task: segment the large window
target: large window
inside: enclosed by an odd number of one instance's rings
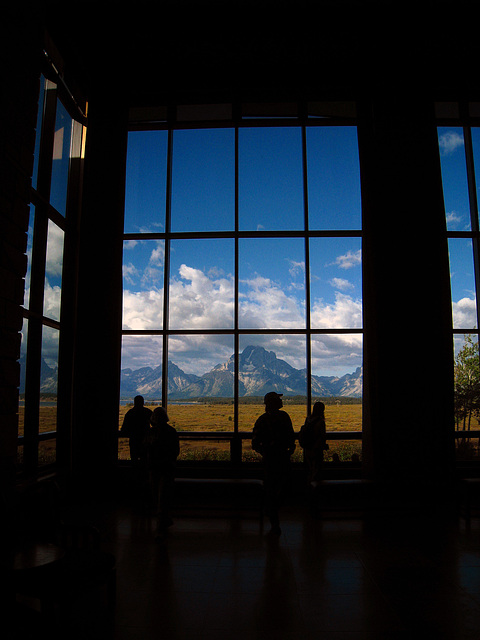
[[[439,120],[438,135],[449,251],[455,369],[455,413],[457,456],[459,460],[479,459],[480,405],[479,329],[478,288],[480,272],[478,195],[480,162],[480,126],[478,104],[439,103],[437,109]]]
[[[363,359],[362,302],[362,225],[358,144],[353,110],[335,104],[307,107],[308,116],[299,117],[297,105],[207,105],[177,108],[176,120],[154,124],[137,122],[129,133],[125,206],[123,322],[120,424],[135,395],[143,395],[148,406],[163,404],[181,437],[181,460],[256,461],[248,440],[256,417],[264,411],[263,395],[272,389],[284,394],[284,406],[298,432],[314,400],[324,400],[331,447],[326,459],[351,462],[361,455]],[[129,458],[126,439],[120,438],[119,459]],[[193,125],[195,113],[209,121]],[[231,113],[241,113],[236,121]]]
[[[81,115],[76,118],[70,114],[79,109],[49,62],[45,66],[46,74],[41,76],[36,131],[27,250],[27,272],[25,282],[22,340],[20,366],[21,373],[20,394],[18,463],[25,472],[33,472],[39,467],[57,462],[57,433],[59,426],[58,398],[60,351],[62,327],[64,252],[72,221],[77,216],[78,198],[73,204],[68,200],[73,183],[79,179],[79,161],[83,156],[83,146],[85,130]]]

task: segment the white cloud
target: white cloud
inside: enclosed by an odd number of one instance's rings
[[[462,135],[455,131],[448,131],[439,136],[439,144],[441,155],[445,156],[451,154],[464,145],[464,140]]]
[[[182,264],[177,274],[172,279],[170,290],[170,329],[233,329],[233,312],[234,283],[232,275],[224,276],[211,270],[207,275],[201,270]],[[303,295],[299,300],[292,292],[283,290],[279,284],[257,274],[254,278],[240,282],[239,303],[239,326],[243,329],[305,329],[305,312]],[[202,374],[221,362],[225,362],[233,352],[233,336],[217,335],[200,335],[196,336],[170,336],[169,341],[169,358],[187,372]],[[125,329],[140,330],[161,330],[163,314],[163,289],[150,289],[144,291],[124,290],[124,304],[123,325]],[[315,301],[312,314],[312,328],[360,328],[362,320],[362,302],[337,291],[334,302],[326,305],[321,301]],[[274,352],[293,366],[300,369],[305,367],[305,336],[286,336],[282,334],[269,336],[241,336],[241,345],[258,344]],[[144,342],[124,341],[122,367],[154,366],[159,361],[161,348],[145,338]],[[361,350],[349,344],[350,336],[337,336],[335,340],[340,351],[336,361],[330,351],[331,362],[339,371],[343,361],[343,373],[353,370],[361,361]],[[327,371],[328,359],[322,362],[321,371]],[[141,350],[136,353],[134,344],[142,344]],[[149,356],[148,343],[153,351]]]
[[[305,326],[304,306],[296,297],[287,295],[280,286],[269,279],[257,275],[255,278],[241,281],[242,287],[239,304],[239,317],[240,327],[261,329],[270,328],[296,328]]]
[[[305,272],[305,263],[304,261],[300,261],[288,260],[289,264],[290,262],[289,272],[292,277],[295,277],[299,275],[303,275]]]
[[[363,346],[363,338],[361,334],[344,334],[340,335],[330,334],[313,336],[312,341],[312,370],[315,375],[332,375],[341,376],[347,373],[352,373],[357,367],[362,366]]]
[[[330,280],[330,284],[332,287],[337,289],[341,291],[345,291],[350,290],[355,288],[355,286],[349,281],[345,279],[336,277]]]
[[[334,303],[325,303],[321,300],[314,301],[311,317],[311,324],[313,328],[323,329],[336,328],[361,328],[362,324],[362,301],[337,291],[335,294],[335,299]]]
[[[476,307],[476,303],[475,299],[469,298],[463,298],[456,302],[452,302],[453,320],[453,324],[454,328],[467,329],[473,328],[477,326]]]
[[[61,286],[51,286],[47,278],[45,281],[44,294],[44,315],[55,320],[60,320],[61,296]]]
[[[131,263],[127,264],[124,264],[122,269],[123,275],[124,280],[129,284],[133,284],[138,277],[139,273],[138,269]]]
[[[343,255],[338,256],[332,264],[336,265],[342,269],[349,269],[357,266],[361,264],[362,254],[361,249],[355,251],[347,251],[347,253]]]
[[[153,290],[133,292],[125,289],[123,297],[123,329],[140,330],[144,329],[151,330],[161,330],[163,327],[163,289],[158,291]]]
[[[49,276],[58,277],[62,276],[63,263],[64,232],[50,220],[48,224],[48,235],[46,261],[46,272]]]
[[[451,225],[455,225],[461,223],[464,218],[463,214],[459,214],[455,211],[452,211],[446,214],[446,218],[447,224]]]

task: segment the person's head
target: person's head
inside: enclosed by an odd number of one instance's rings
[[[273,391],[267,393],[264,397],[265,408],[267,412],[274,411],[280,409],[283,405],[282,398],[283,394],[279,394]]]
[[[139,408],[143,407],[144,405],[144,400],[143,396],[139,395],[136,395],[134,399],[134,407]]]
[[[315,402],[312,411],[312,416],[323,416],[325,412],[325,405],[323,402],[317,401],[319,402]]]
[[[150,419],[151,426],[157,426],[168,423],[169,419],[168,415],[166,411],[163,407],[158,407],[154,409],[154,410]]]

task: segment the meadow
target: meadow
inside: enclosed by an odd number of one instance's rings
[[[170,423],[179,432],[205,432],[212,435],[216,432],[234,432],[234,408],[232,403],[214,402],[200,402],[189,404],[170,404],[168,408]],[[190,461],[201,460],[217,461],[228,460],[230,455],[230,444],[228,440],[214,440],[210,435],[208,440],[197,440],[181,439],[180,460]],[[361,403],[327,405],[326,410],[327,431],[362,431],[362,407]],[[239,412],[238,419],[240,432],[251,433],[256,420],[264,411],[264,405],[260,401],[239,404]],[[357,440],[340,441],[329,442],[330,449],[325,454],[325,460],[332,460],[334,453],[338,455],[340,460],[351,460],[352,453],[361,456],[361,441]],[[304,403],[290,402],[286,398],[284,409],[291,417],[295,432],[298,433],[306,417],[306,408]],[[251,449],[250,439],[242,439],[242,461],[253,462],[259,460],[259,456]],[[119,459],[128,459],[129,455],[127,438],[119,438]],[[119,417],[119,429],[121,426],[125,413],[132,405],[120,406]],[[302,459],[302,451],[298,446],[293,458],[299,463]],[[156,405],[147,405],[150,409],[154,409]]]
[[[181,438],[181,450],[179,460],[184,461],[228,461],[230,457],[230,441],[224,438],[214,439],[215,432],[234,433],[234,410],[232,402],[219,402],[212,401],[187,404],[171,403],[168,408],[170,423],[180,432],[204,432],[209,434],[208,440]],[[362,405],[358,403],[337,403],[334,401],[326,407],[327,432],[351,431],[362,432]],[[249,435],[258,416],[264,412],[264,406],[260,401],[239,403],[239,431],[248,435],[242,441],[242,460],[246,462],[254,462],[259,460],[259,456],[251,449]],[[361,458],[361,440],[329,440],[329,450],[325,452],[325,461],[330,462],[337,456],[341,462],[350,462],[354,453]],[[306,404],[286,399],[284,409],[289,413],[296,433],[300,430],[306,415]],[[39,418],[39,429],[40,433],[56,430],[56,406],[41,406]],[[478,439],[467,440],[463,442],[459,439],[457,443],[457,460],[478,459]],[[44,464],[55,462],[56,450],[55,439],[39,442],[39,463]],[[129,460],[128,439],[119,437],[118,442],[118,460]],[[120,429],[126,412],[132,405],[120,405],[118,425]],[[19,407],[19,435],[23,435],[23,407]],[[302,451],[298,445],[293,458],[295,462],[302,462]],[[18,461],[21,465],[23,455],[22,446],[18,447]],[[478,421],[476,420],[471,429],[479,429]],[[146,404],[153,410],[158,404]]]

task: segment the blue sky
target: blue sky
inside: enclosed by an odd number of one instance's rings
[[[238,168],[239,231],[300,231],[305,225],[302,162],[302,139],[300,127],[260,128],[247,127],[239,129]],[[230,232],[235,229],[235,135],[233,129],[178,130],[173,133],[171,228],[173,232],[209,231]],[[306,329],[305,243],[302,238],[266,238],[239,238],[239,328],[245,329]],[[170,329],[232,329],[234,325],[234,240],[230,238],[171,240],[170,282]],[[361,214],[358,145],[354,127],[308,128],[307,139],[308,194],[311,229],[361,229]],[[359,238],[315,238],[310,241],[311,266],[312,326],[316,328],[361,328],[362,285],[361,276],[361,242]],[[130,233],[163,231],[165,227],[167,132],[135,132],[130,134],[127,173],[125,231]],[[124,243],[124,329],[161,329],[163,314],[164,243],[160,240],[131,240]],[[170,357],[187,372],[201,373],[230,356],[234,346],[230,336],[202,336],[170,339]],[[358,335],[348,338],[326,336],[320,355],[314,364],[318,375],[344,375],[362,364],[362,340]],[[298,369],[305,367],[305,338],[278,336],[246,336],[241,339],[271,349]],[[143,365],[158,362],[158,342],[124,339],[123,366],[139,366],[139,355],[131,345],[136,344],[143,354]]]

